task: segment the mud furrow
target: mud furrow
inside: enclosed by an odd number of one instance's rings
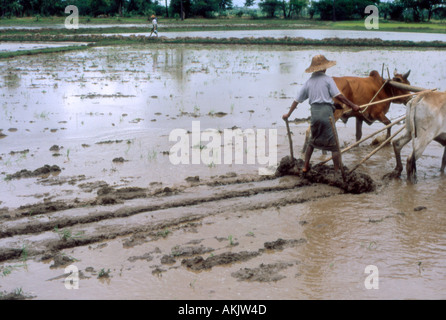
[[[261,193],[276,192],[309,185],[308,181],[298,179],[290,182],[277,185],[269,185],[255,188],[251,187],[249,183],[245,183],[242,190],[233,190],[216,193],[209,196],[204,196],[198,197],[193,193],[175,196],[179,199],[172,199],[173,196],[164,196],[158,204],[154,203],[136,206],[134,205],[123,207],[117,209],[98,212],[93,212],[98,206],[81,210],[86,211],[79,216],[74,216],[68,215],[71,211],[65,216],[58,217],[53,213],[50,221],[48,215],[42,218],[14,220],[16,221],[2,223],[0,234],[0,238],[4,238],[22,234],[27,234],[38,233],[51,230],[55,228],[64,228],[73,226],[79,224],[84,224],[96,222],[108,219],[112,219],[126,217],[138,214],[142,212],[149,212],[171,208],[186,207],[208,202],[214,202],[219,200],[243,197],[249,197]],[[240,189],[240,184],[234,187]],[[156,202],[160,199],[150,199]],[[263,183],[269,184],[270,180]]]
[[[26,248],[26,256],[31,257],[41,255],[43,260],[51,258],[60,250],[82,246],[113,239],[122,236],[126,236],[130,234],[135,234],[144,233],[148,236],[152,233],[167,228],[171,228],[195,221],[203,217],[192,216],[160,222],[153,225],[141,226],[137,226],[113,232],[105,232],[94,234],[94,233],[80,238],[58,239],[56,234],[52,233],[44,234],[42,236],[47,238],[56,237],[56,239],[47,239],[40,242],[27,243]],[[0,262],[21,258],[24,252],[24,249],[9,247],[2,247],[4,248],[0,248]],[[18,239],[17,242],[25,242],[25,239]],[[155,234],[155,238],[160,237]]]
[[[96,198],[88,200],[80,201],[76,199],[73,201],[62,200],[54,201],[47,201],[45,200],[41,203],[20,206],[16,209],[0,208],[0,220],[14,220],[24,217],[28,217],[51,213],[64,210],[96,206],[119,204],[127,200],[147,198],[155,198],[174,195],[195,187],[210,187],[217,188],[225,186],[233,186],[259,182],[277,179],[277,176],[241,175],[234,174],[229,174],[213,177],[209,180],[200,180],[199,177],[189,177],[184,180],[191,182],[188,185],[170,186],[154,188],[125,187],[121,188],[112,187],[100,181],[89,183],[91,190],[98,189]],[[62,181],[67,180],[72,181],[76,178],[68,179],[63,177]]]
[[[61,239],[56,232],[48,231],[32,237],[25,234],[3,239],[0,244],[4,249],[0,251],[0,261],[17,258],[18,250],[26,241],[28,250],[28,256],[38,255],[42,254],[48,258],[60,250],[85,245],[132,234],[139,234],[156,239],[160,237],[159,233],[167,228],[172,229],[179,228],[189,223],[196,223],[206,217],[227,212],[233,213],[279,206],[283,205],[301,203],[323,197],[329,197],[343,192],[338,189],[326,186],[315,185],[302,188],[284,190],[280,188],[273,193],[269,200],[262,192],[247,196],[234,197],[215,200],[210,207],[208,202],[201,202],[194,205],[168,208],[154,211],[144,212],[137,215],[128,216],[112,219],[108,219],[87,224],[77,224],[70,230],[70,234],[83,234],[77,238]]]

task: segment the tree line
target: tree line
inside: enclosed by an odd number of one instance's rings
[[[202,17],[209,18],[227,16],[229,11],[239,17],[247,14],[254,18],[262,16],[269,18],[276,18],[281,17],[287,19],[305,18],[325,20],[347,20],[362,19],[367,15],[363,12],[368,5],[375,5],[379,10],[380,17],[391,20],[416,22],[429,21],[433,19],[444,19],[446,15],[446,0],[395,0],[391,1],[355,0],[257,0],[258,10],[248,10],[256,4],[256,0],[245,0],[244,7],[235,9],[231,0],[169,0],[119,0],[0,0],[0,18],[40,16],[61,16],[66,15],[64,11],[66,6],[74,5],[78,8],[80,16],[118,16],[122,17],[141,16],[149,16],[153,14],[166,17],[174,17],[182,19],[193,17]]]

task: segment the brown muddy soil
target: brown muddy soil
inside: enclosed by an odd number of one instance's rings
[[[282,279],[286,278],[286,276],[280,274],[280,270],[281,271],[285,269],[294,265],[293,263],[287,263],[281,262],[283,263],[265,264],[261,264],[256,268],[244,268],[231,274],[232,276],[236,278],[240,281],[246,281],[269,282],[278,281]]]
[[[52,299],[59,295],[71,300],[81,298],[65,289],[63,281],[69,275],[62,273],[67,266],[79,267],[79,278],[84,287],[82,297],[93,297],[100,293],[106,298],[122,296],[143,299],[190,297],[201,298],[222,298],[231,296],[231,287],[237,288],[247,297],[252,290],[263,292],[262,297],[328,298],[327,293],[317,293],[317,278],[308,278],[321,264],[320,259],[326,256],[323,249],[335,246],[334,251],[339,252],[349,247],[344,240],[336,239],[336,230],[354,224],[359,233],[354,239],[362,239],[361,228],[375,226],[379,228],[393,222],[413,218],[414,214],[434,214],[436,205],[417,202],[396,211],[382,211],[384,185],[394,182],[375,180],[381,171],[372,178],[361,169],[349,176],[345,184],[339,175],[335,176],[331,165],[318,165],[316,153],[313,168],[305,175],[301,174],[302,160],[286,156],[281,159],[275,175],[263,176],[230,171],[212,176],[186,175],[181,183],[149,182],[144,188],[129,184],[113,185],[99,179],[95,180],[84,175],[25,178],[21,180],[58,188],[74,184],[87,195],[63,200],[47,196],[36,203],[0,210],[0,272],[5,275],[0,288],[3,299]],[[366,242],[361,240],[359,250],[379,250],[383,244],[377,240]],[[287,293],[295,285],[306,287],[310,295],[297,295]],[[266,284],[285,288],[280,293],[268,295]],[[141,278],[147,286],[158,288],[150,294],[137,284]],[[329,211],[340,221],[337,227],[332,226]],[[20,275],[29,275],[38,279],[24,283]],[[329,270],[340,263],[335,261],[328,264]],[[358,248],[340,255],[347,257]],[[378,208],[374,209],[370,201],[378,203]],[[345,162],[353,163],[348,156]],[[369,149],[357,150],[365,153]],[[359,252],[358,260],[364,255]],[[329,241],[323,242],[326,235]],[[340,291],[336,296],[343,297]]]
[[[361,168],[349,175],[346,181],[334,174],[332,165],[319,165],[317,152],[311,170],[304,176],[301,171],[303,161],[285,156],[281,158],[275,174],[270,176],[229,171],[211,175],[185,174],[181,183],[165,183],[155,180],[142,187],[129,183],[111,184],[98,177],[93,178],[81,173],[71,176],[54,175],[13,179],[59,190],[76,185],[83,193],[82,197],[74,195],[65,199],[45,195],[35,203],[0,209],[0,272],[4,275],[0,290],[4,299],[52,299],[60,296],[70,299],[79,299],[81,295],[73,295],[64,288],[64,267],[73,266],[79,268],[80,283],[88,286],[81,297],[94,297],[99,293],[111,299],[121,296],[143,299],[190,297],[201,298],[223,298],[231,296],[231,287],[238,288],[247,297],[252,290],[263,292],[262,297],[269,297],[265,284],[285,288],[270,297],[328,298],[327,292],[317,294],[317,278],[308,279],[314,270],[327,263],[318,261],[326,255],[323,249],[333,247],[335,252],[343,251],[348,245],[336,238],[336,230],[356,224],[358,232],[352,239],[363,239],[361,231],[365,225],[381,228],[393,221],[412,219],[414,214],[434,215],[437,204],[405,201],[396,203],[398,209],[382,210],[386,185],[400,182],[393,180],[379,180],[380,170],[372,177]],[[361,250],[377,250],[384,245],[378,240],[359,240],[360,246],[356,260],[364,260]],[[295,285],[306,287],[310,295],[288,294]],[[150,294],[136,284],[143,278],[148,286],[157,288],[157,293]],[[24,283],[20,277],[28,274],[38,279]],[[365,147],[356,149],[358,159],[369,150]],[[340,220],[336,227],[330,226],[335,222],[330,220],[331,212]],[[347,155],[344,163],[353,164],[352,155]],[[347,258],[356,248],[340,255]],[[337,262],[329,262],[329,269],[333,269]],[[287,153],[285,141],[281,153]],[[223,285],[214,279],[226,279]],[[170,284],[156,283],[162,279]],[[104,143],[111,148],[115,143]],[[324,242],[325,235],[332,241]],[[343,297],[342,289],[336,296]],[[377,209],[370,203],[376,201]]]
[[[228,200],[246,198],[304,187],[302,196],[289,199],[274,198],[267,201],[248,205],[251,210],[294,203],[304,202],[314,198],[323,197],[334,193],[328,193],[323,189],[316,194],[306,195],[306,189],[313,184],[305,179],[295,179],[285,182],[279,182],[275,177],[256,176],[240,176],[230,173],[208,181],[196,182],[190,187],[170,187],[147,189],[149,188],[129,187],[117,188],[99,183],[95,198],[83,201],[76,199],[72,201],[45,201],[41,203],[30,205],[25,205],[13,210],[2,210],[0,218],[3,222],[0,232],[0,239],[28,234],[35,234],[66,229],[79,225],[135,216],[141,213],[156,212],[162,210],[172,209],[181,211],[183,208],[209,204],[213,205]],[[101,241],[124,235],[141,232],[150,234],[156,237],[164,236],[162,229],[201,219],[197,214],[180,218],[175,218],[150,227],[136,225],[127,230],[121,228],[110,230],[105,233],[94,233],[89,236],[85,234],[77,238],[71,235],[59,238],[60,241],[41,241],[38,246],[40,250],[34,250],[33,246],[29,245],[29,255],[43,254],[47,257],[56,255],[57,250]],[[22,251],[11,248],[0,248],[0,262],[18,256]],[[215,191],[204,194],[197,193],[193,190],[202,190],[214,187]],[[186,249],[181,247],[175,256],[185,256]],[[217,214],[221,208],[211,208],[206,214]],[[189,255],[200,253],[200,249],[195,252],[189,248]],[[128,204],[130,200],[138,200],[138,205]],[[264,246],[269,249],[275,246]]]
[[[322,164],[318,164],[313,167],[306,173],[302,173],[302,169],[304,161],[301,159],[295,159],[291,160],[291,156],[287,156],[282,158],[276,171],[276,176],[290,175],[296,175],[315,183],[322,183],[340,188],[349,193],[360,194],[366,192],[373,192],[376,188],[376,184],[370,176],[364,173],[356,172],[354,171],[350,173],[347,167],[344,165],[345,181],[343,179],[341,173],[335,173],[333,166],[329,166]]]
[[[27,178],[31,177],[48,176],[51,174],[53,175],[58,174],[62,171],[59,166],[55,165],[44,165],[44,166],[31,171],[31,170],[24,169],[17,172],[13,174],[7,174],[6,177],[7,180],[14,179]]]
[[[209,179],[201,179],[197,175],[185,179],[190,186],[181,186],[160,187],[154,183],[152,188],[127,187],[117,188],[100,181],[82,186],[96,192],[96,196],[88,200],[59,201],[45,201],[41,203],[21,206],[16,209],[5,209],[1,211],[0,247],[0,261],[4,264],[1,271],[7,273],[14,260],[26,260],[31,259],[40,264],[50,260],[49,269],[56,270],[78,263],[78,259],[68,254],[65,250],[86,247],[106,248],[112,239],[123,239],[122,247],[129,249],[144,246],[149,243],[162,241],[173,233],[184,232],[193,234],[198,233],[206,218],[237,210],[261,210],[310,201],[317,198],[330,196],[343,192],[339,189],[321,188],[305,179],[290,176],[291,179],[268,176],[238,175],[232,171]],[[236,265],[275,251],[304,244],[306,239],[278,239],[265,242],[263,246],[254,250],[236,250],[241,240],[230,237],[214,237],[214,246],[202,245],[203,239],[195,239],[185,243],[173,246],[169,251],[157,247],[152,250],[129,256],[126,260],[131,263],[143,262],[152,263],[152,274],[160,276],[169,270],[181,268],[192,271],[210,270],[216,267]],[[231,276],[240,281],[256,281],[263,282],[278,281],[284,277],[278,273],[290,264],[277,263],[268,265],[261,263],[259,267],[237,271]],[[25,246],[20,247],[21,239],[27,239]],[[254,233],[250,232],[244,236],[255,238]],[[11,299],[14,297],[7,294],[3,298]],[[52,282],[63,277],[53,277]],[[106,274],[112,280],[113,275]]]

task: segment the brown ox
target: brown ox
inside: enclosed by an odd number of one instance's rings
[[[396,88],[388,83],[379,74],[376,70],[370,72],[369,76],[364,78],[348,76],[340,77],[333,77],[338,88],[345,97],[359,106],[370,103],[373,98],[373,102],[409,93],[408,91]],[[337,108],[334,113],[335,121],[341,118],[345,123],[351,117],[356,117],[356,141],[360,140],[362,136],[362,125],[364,121],[370,126],[376,119],[386,125],[391,123],[386,114],[389,110],[391,102],[406,104],[411,98],[407,97],[373,105],[362,109],[363,112],[354,112],[347,107],[338,108],[341,104],[335,97],[334,102]],[[403,74],[394,73],[393,81],[409,85],[410,83],[407,79],[410,73],[410,69],[407,73]],[[310,129],[308,129],[306,135],[304,150],[305,151],[309,139]],[[391,127],[387,131],[387,139],[391,134]],[[344,113],[345,110],[350,112]],[[374,97],[378,92],[378,96]]]

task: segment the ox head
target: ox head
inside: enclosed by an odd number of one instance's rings
[[[410,85],[410,83],[408,80],[411,70],[410,70],[403,74],[399,74],[395,69],[394,74],[394,75],[392,79],[393,81],[408,85]],[[398,96],[408,94],[411,92],[403,89],[392,87],[391,92],[393,97],[394,96]],[[406,98],[397,99],[392,102],[397,103],[405,104],[412,98],[410,97],[404,97]]]

